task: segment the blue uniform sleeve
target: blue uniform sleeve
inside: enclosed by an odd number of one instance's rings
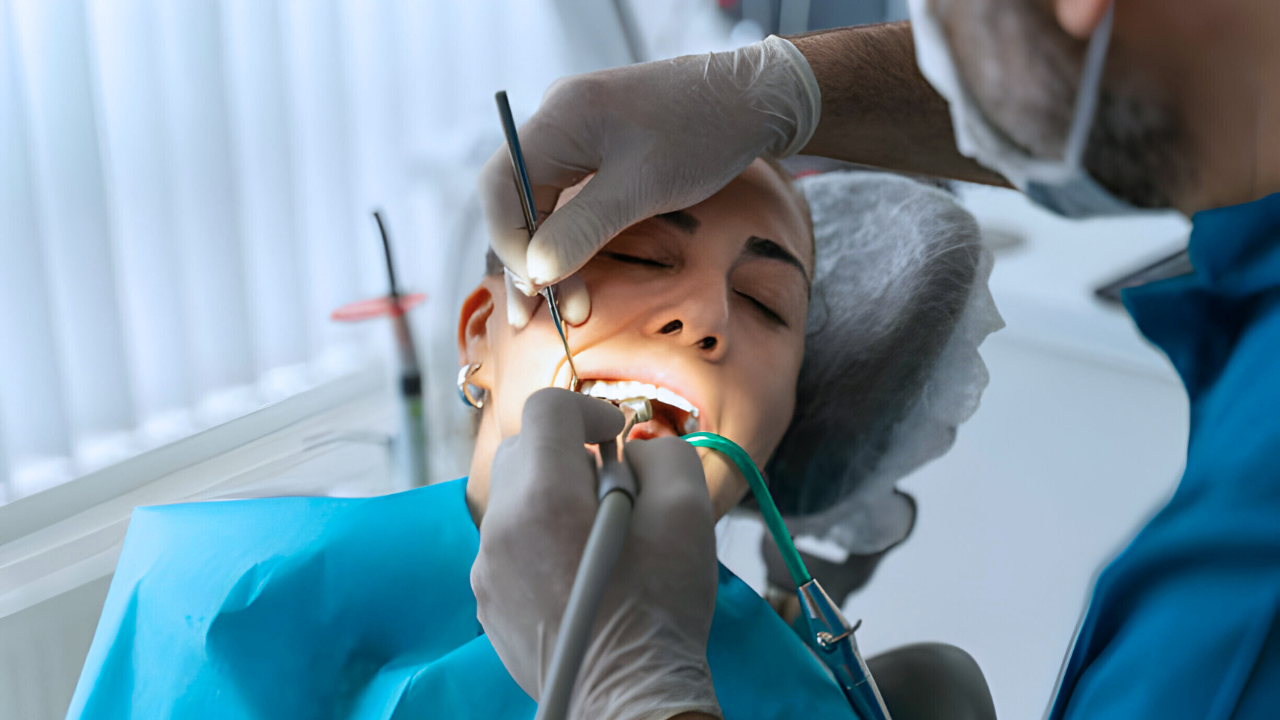
[[[1258,658],[1246,682],[1232,716],[1233,720],[1264,720],[1275,718],[1277,707],[1280,707],[1280,609],[1273,615],[1270,629]]]
[[[1276,402],[1280,389],[1280,193],[1249,204],[1196,214],[1189,250],[1195,272],[1124,291],[1125,302],[1142,332],[1165,351],[1185,384],[1190,402],[1191,433],[1184,476],[1172,499],[1098,579],[1092,603],[1067,666],[1050,720],[1280,718],[1280,639],[1280,416]]]
[[[1192,718],[1274,718],[1280,703],[1280,629],[1277,625],[1278,598],[1274,590],[1252,588],[1200,576],[1171,584],[1137,600],[1123,619],[1103,613],[1091,637],[1098,651],[1076,679],[1063,707],[1065,720],[1116,720]],[[1106,643],[1096,642],[1105,634]]]

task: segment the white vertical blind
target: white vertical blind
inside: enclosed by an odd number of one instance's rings
[[[214,422],[236,416],[254,405],[251,393],[245,392],[254,380],[254,350],[251,339],[241,245],[239,207],[224,78],[219,4],[173,0],[155,3],[159,42],[158,59],[167,115],[166,150],[180,172],[173,173],[170,183],[185,299],[186,320],[189,336],[193,386],[197,399],[197,412]]]
[[[334,307],[352,297],[357,276],[350,272],[356,260],[356,209],[352,195],[344,69],[344,55],[336,3],[332,0],[288,0],[283,6],[285,59],[290,74],[289,99],[296,117],[307,120],[295,124],[292,136],[295,181],[298,199],[307,295],[312,306]],[[314,315],[309,318],[310,352],[319,356],[327,368],[337,369],[344,359],[325,354],[325,348],[349,333],[349,328],[330,324],[325,317]]]
[[[167,120],[156,18],[145,0],[94,0],[88,4],[97,62],[102,137],[106,148],[106,180],[112,194],[114,247],[122,313],[132,366],[132,386],[142,428],[140,443],[147,447],[185,434],[195,427],[188,411],[196,398],[191,375],[192,351],[186,321],[182,255],[174,209]]]
[[[227,77],[236,162],[240,169],[239,202],[243,218],[242,234],[249,275],[247,279],[254,322],[253,342],[258,351],[257,372],[266,374],[277,368],[297,368],[308,358],[308,339],[294,183],[293,153],[290,142],[290,113],[278,5],[254,0],[234,0],[223,4],[222,31],[226,41]],[[289,377],[280,376],[270,386],[273,393],[289,393]]]
[[[427,375],[434,478],[466,471],[468,425],[452,391],[456,313],[461,298],[480,278],[484,241],[474,189],[475,173],[501,141],[492,97],[507,88],[518,116],[528,114],[554,79],[626,61],[611,0],[0,0],[0,502],[9,501],[214,424],[385,357],[391,338],[386,324],[336,325],[328,316],[339,305],[385,292],[385,273],[370,211],[382,207],[390,222],[402,283],[430,297],[413,318]],[[633,7],[643,33],[663,34],[660,55],[724,47],[729,28],[712,1],[658,0]],[[580,27],[582,18],[599,19],[589,32]]]
[[[47,296],[55,320],[52,325],[74,458],[83,466],[96,467],[121,457],[119,438],[134,427],[135,419],[117,292],[94,97],[94,86],[84,4],[78,0],[14,0],[11,4],[19,61],[25,72],[24,89],[29,170],[33,181],[39,241],[43,253]]]
[[[45,261],[32,177],[26,115],[26,95],[11,8],[0,4],[0,430],[9,462],[4,473],[8,479],[6,495],[13,499],[26,485],[36,489],[66,477],[71,446],[62,385],[61,361],[57,353],[50,297],[44,271]],[[23,473],[14,463],[15,458],[24,458]],[[26,476],[44,474],[45,478]]]

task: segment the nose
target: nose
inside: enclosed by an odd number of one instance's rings
[[[719,360],[728,350],[729,299],[727,286],[720,283],[682,284],[680,288],[673,288],[670,303],[662,303],[649,319],[646,330],[655,335],[667,337],[678,344],[693,347],[709,360]]]

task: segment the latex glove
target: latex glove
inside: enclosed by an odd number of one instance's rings
[[[596,172],[579,194],[542,221],[531,241],[528,235],[505,145],[484,165],[479,187],[494,251],[515,276],[515,285],[527,296],[574,273],[617,233],[644,218],[693,206],[720,190],[761,154],[781,158],[795,154],[808,143],[819,120],[820,96],[817,82],[806,60],[789,41],[774,36],[735,51],[657,61],[564,78],[549,87],[537,112],[518,130],[536,205],[544,213],[554,208],[560,192]],[[590,306],[583,284],[561,291],[569,308],[563,313],[572,325],[584,321]],[[511,324],[522,326],[530,311],[512,309]]]
[[[717,578],[713,512],[701,463],[693,447],[675,437],[627,443],[626,454],[640,486],[628,537],[600,605],[594,631],[570,705],[570,718],[628,720],[667,718],[688,711],[720,716],[705,655],[715,602]],[[623,415],[608,402],[552,387],[532,394],[524,407],[521,433],[503,441],[494,458],[489,505],[480,526],[480,548],[471,576],[481,623],[508,672],[533,699],[539,699],[570,590],[597,509],[595,460],[582,445],[610,440],[623,428]]]

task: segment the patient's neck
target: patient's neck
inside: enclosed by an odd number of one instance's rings
[[[490,472],[493,458],[502,438],[493,412],[485,412],[482,416],[476,437],[467,484],[466,495],[467,504],[475,524],[479,526],[488,502],[490,485]]]

